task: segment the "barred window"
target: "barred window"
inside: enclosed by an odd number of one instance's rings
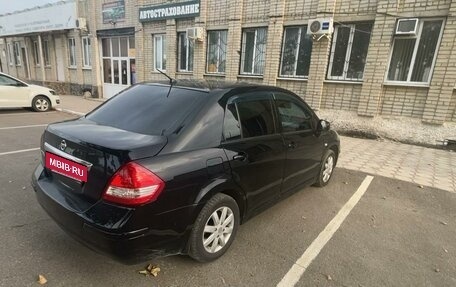
[[[35,65],[39,66],[40,64],[40,59],[39,48],[38,41],[33,41],[34,60],[35,64]]]
[[[82,40],[83,59],[83,66],[86,68],[90,68],[91,66],[91,41],[89,37],[83,37]]]
[[[42,43],[43,55],[44,63],[46,66],[50,66],[49,48],[49,42],[48,40],[44,40]]]
[[[75,40],[74,38],[70,38],[68,39],[69,55],[69,66],[71,67],[75,67],[76,65],[76,51]]]
[[[225,73],[226,65],[226,59],[227,37],[227,30],[218,30],[216,31],[208,31],[208,37],[207,60],[207,73]]]
[[[254,28],[252,29],[246,29],[243,31],[242,46],[241,69],[241,74],[261,75],[264,73],[265,57],[267,38],[267,28]]]
[[[158,70],[165,71],[166,69],[166,37],[163,33],[158,35],[154,35],[154,68],[155,70],[160,69]]]
[[[11,43],[7,43],[7,47],[8,59],[9,65],[12,66],[13,64],[13,49]]]
[[[438,49],[438,44],[442,36],[443,19],[427,19],[419,21],[418,31],[416,35],[406,36],[395,36],[387,77],[387,81],[401,82],[408,83],[412,82],[419,83],[429,83],[431,78],[433,68]]]
[[[307,77],[309,72],[310,62],[312,47],[312,41],[310,35],[306,34],[307,26],[297,26],[295,27],[286,27],[284,31],[282,52],[280,72],[280,76],[287,77]]]
[[[369,45],[372,28],[372,23],[361,23],[359,24],[353,24],[336,26],[333,38],[327,78],[334,80],[342,80],[361,81],[363,78],[364,69]]]
[[[185,32],[182,32],[178,33],[178,71],[182,71],[186,72],[193,71],[193,64],[194,46],[194,42],[187,38],[187,33]]]
[[[18,42],[14,42],[14,59],[15,65],[20,66],[21,64],[20,47],[20,43]]]

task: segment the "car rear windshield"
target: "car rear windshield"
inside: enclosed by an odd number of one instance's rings
[[[154,135],[168,135],[179,129],[185,118],[193,112],[197,112],[201,106],[208,94],[207,92],[174,87],[170,90],[168,86],[146,85],[136,85],[119,94],[91,113],[86,116],[86,118],[99,124],[110,126],[129,131],[143,134]]]

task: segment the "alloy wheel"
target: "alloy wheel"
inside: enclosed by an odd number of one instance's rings
[[[326,160],[324,164],[323,177],[323,182],[327,182],[330,178],[334,167],[334,160],[333,156],[329,156]]]
[[[37,110],[42,111],[47,111],[49,107],[49,104],[47,100],[43,99],[40,98],[35,101],[35,106]]]
[[[205,250],[209,253],[215,253],[221,250],[226,244],[229,240],[233,232],[234,224],[234,216],[233,211],[229,207],[223,206],[214,211],[208,219],[204,227],[202,239]]]

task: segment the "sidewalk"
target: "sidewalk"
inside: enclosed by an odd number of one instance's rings
[[[456,192],[456,153],[454,152],[394,142],[362,139],[341,136],[341,146],[342,152],[338,163],[338,167],[387,177],[415,183],[418,185],[433,187],[452,192]],[[79,115],[83,115],[92,110],[102,103],[104,100],[92,99],[85,99],[79,96],[60,96],[62,103],[58,110]]]

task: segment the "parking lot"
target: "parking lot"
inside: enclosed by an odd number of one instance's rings
[[[281,282],[296,282],[296,286],[456,286],[456,193],[380,176],[374,175],[371,183],[362,191],[362,182],[370,178],[368,174],[338,167],[329,185],[324,188],[308,187],[286,199],[242,225],[230,250],[220,259],[212,263],[200,264],[184,256],[172,256],[130,266],[119,264],[82,246],[64,233],[45,213],[38,204],[30,184],[31,175],[40,158],[39,142],[42,131],[48,123],[74,118],[76,116],[61,112],[35,113],[28,110],[0,110],[0,243],[0,286],[35,286],[38,274],[44,275],[48,281],[47,286],[275,286]],[[137,273],[150,263],[160,266],[161,271],[157,277],[146,277]]]

